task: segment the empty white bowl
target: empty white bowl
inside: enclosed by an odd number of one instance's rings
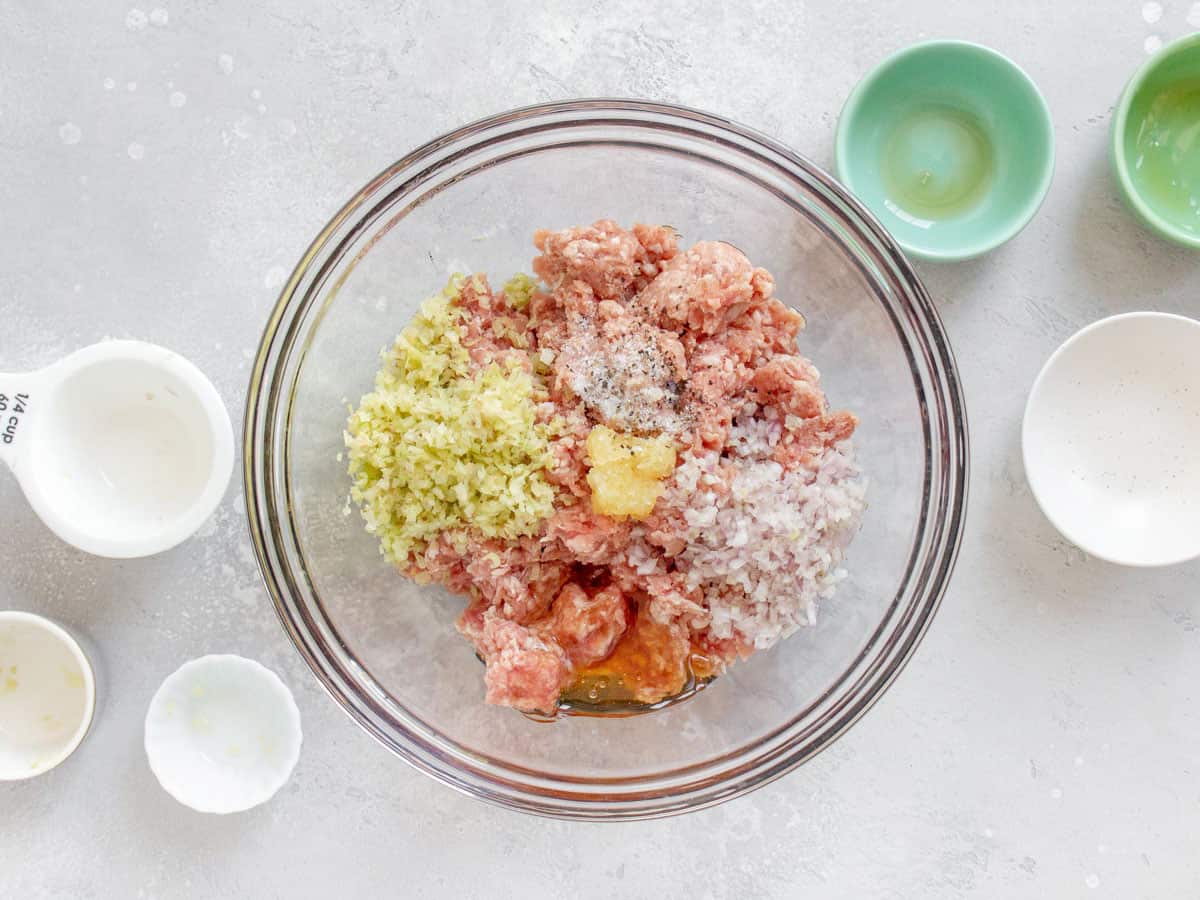
[[[1025,412],[1022,437],[1025,471],[1034,496],[1048,519],[1067,539],[1092,555],[1115,563],[1133,566],[1167,566],[1200,556],[1200,322],[1181,316],[1149,311],[1114,316],[1089,325],[1070,338],[1051,356],[1034,383]]]
[[[150,703],[145,722],[145,748],[151,769],[164,789],[181,803],[201,812],[223,814],[244,811],[267,801],[286,783],[298,760],[302,738],[299,711],[289,690],[275,674],[257,662],[234,655],[207,655],[184,664],[164,681]]]
[[[17,611],[0,611],[0,781],[24,780],[47,772],[68,758],[81,743],[89,730],[95,710],[95,678],[91,665],[77,642],[59,625],[35,614]]]

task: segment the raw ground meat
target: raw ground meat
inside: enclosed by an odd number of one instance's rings
[[[716,333],[756,304],[761,306],[773,294],[774,281],[765,269],[752,267],[746,256],[730,244],[705,240],[663,264],[661,274],[634,298],[632,306],[635,314],[646,321],[667,329],[687,328],[693,336],[708,336]]]
[[[534,272],[554,292],[564,283],[579,280],[587,284],[599,299],[625,300],[645,287],[661,270],[663,261],[672,258],[677,253],[677,237],[672,229],[659,226],[635,225],[632,231],[627,231],[611,220],[600,220],[591,226],[572,228],[557,232],[544,230],[535,231],[534,244],[542,253],[532,261]]]
[[[529,320],[527,315],[512,308],[502,295],[493,295],[485,275],[478,274],[464,280],[456,303],[465,313],[462,319],[462,342],[470,354],[472,363],[481,367],[493,362],[504,364],[510,361],[527,370],[533,365],[527,351],[531,345],[529,335]]]
[[[485,681],[487,702],[498,705],[512,706],[531,711],[548,711],[556,708],[562,689],[570,679],[570,666],[564,650],[551,639],[544,639],[539,632],[502,617],[492,608],[482,614],[482,627],[475,638],[477,648],[486,663]]]
[[[571,664],[578,669],[609,657],[626,630],[628,609],[625,596],[617,586],[612,584],[589,597],[585,590],[575,583],[565,585],[555,601],[550,614],[544,621],[543,632],[562,648]]]
[[[409,559],[408,575],[441,583],[471,599],[457,626],[486,661],[487,702],[551,714],[580,673],[622,678],[631,699],[650,704],[681,691],[693,671],[704,678],[811,621],[816,605],[841,577],[840,558],[862,507],[863,487],[847,443],[858,423],[853,414],[829,410],[815,367],[797,351],[797,336],[805,320],[775,297],[773,277],[730,244],[705,240],[682,252],[671,228],[635,225],[630,231],[604,219],[588,226],[536,233],[533,269],[542,282],[524,310],[516,310],[479,275],[465,280],[460,297],[462,341],[475,368],[496,362],[520,365],[540,378],[538,421],[555,424],[545,478],[560,492],[556,510],[535,533],[515,540],[487,540],[467,530],[448,531]],[[616,521],[591,510],[585,440],[599,423],[626,433],[671,435],[678,460],[651,515],[643,521]]]

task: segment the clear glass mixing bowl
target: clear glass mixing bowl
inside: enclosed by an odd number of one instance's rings
[[[320,233],[293,273],[266,327],[252,376],[245,425],[245,475],[250,529],[263,574],[285,629],[324,686],[355,720],[403,759],[450,786],[498,804],[540,814],[589,819],[641,818],[682,812],[729,799],[779,777],[819,752],[861,716],[897,674],[931,620],[951,573],[964,521],[968,436],[959,382],[949,346],[929,296],[897,247],[872,217],[825,173],[776,142],[723,119],[686,109],[638,102],[601,100],[550,104],[504,113],[441,137],[400,160],[365,186]],[[813,627],[737,666],[692,699],[652,713],[624,718],[561,717],[549,725],[483,703],[482,668],[453,625],[463,601],[440,589],[412,585],[387,565],[347,502],[348,478],[340,454],[347,407],[371,386],[381,350],[452,271],[487,271],[497,280],[529,267],[533,229],[590,222],[602,217],[673,225],[686,244],[705,238],[728,240],[775,274],[779,295],[808,318],[801,349],[818,364],[831,402],[860,414],[857,448],[870,484],[864,525],[848,552],[849,577]]]

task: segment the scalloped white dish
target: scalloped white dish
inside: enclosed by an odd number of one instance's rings
[[[300,715],[291,693],[275,673],[253,660],[229,654],[205,656],[185,663],[164,681],[150,703],[145,722],[145,747],[150,766],[163,788],[179,802],[203,813],[227,814],[246,810],[266,802],[287,782],[298,760],[302,739]]]

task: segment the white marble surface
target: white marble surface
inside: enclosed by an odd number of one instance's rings
[[[829,165],[837,111],[856,79],[887,52],[924,37],[955,36],[992,44],[1023,64],[1046,93],[1058,134],[1058,174],[1043,212],[1010,246],[974,264],[922,268],[952,337],[966,387],[974,442],[970,519],[956,578],[928,637],[886,698],[834,748],[779,783],[717,809],[674,820],[606,827],[537,820],[483,806],[410,771],[357,729],[319,689],[275,621],[250,552],[238,483],[198,537],[160,558],[122,563],[88,558],[57,542],[26,508],[11,477],[0,477],[0,605],[45,612],[76,628],[96,647],[104,693],[97,727],[75,759],[41,780],[0,787],[0,897],[576,896],[580,897],[839,896],[859,898],[1184,897],[1200,891],[1198,758],[1200,661],[1199,564],[1160,571],[1123,570],[1086,557],[1058,537],[1035,508],[1022,475],[1017,436],[1024,395],[1044,357],[1073,330],[1104,315],[1146,307],[1200,315],[1200,259],[1142,232],[1120,206],[1105,165],[1109,109],[1149,46],[1200,25],[1200,3],[952,3],[916,0],[817,2],[540,4],[541,10],[500,2],[428,5],[370,0],[197,0],[139,7],[102,0],[0,0],[0,370],[37,366],[104,336],[136,337],[171,345],[203,367],[240,417],[249,358],[283,275],[341,200],[402,152],[450,127],[513,105],[577,95],[636,95],[691,104],[754,125]],[[203,817],[178,805],[154,783],[141,750],[141,716],[157,683],[185,659],[215,650],[247,654],[280,671],[297,694],[308,736],[294,780],[269,806],[232,818]]]

